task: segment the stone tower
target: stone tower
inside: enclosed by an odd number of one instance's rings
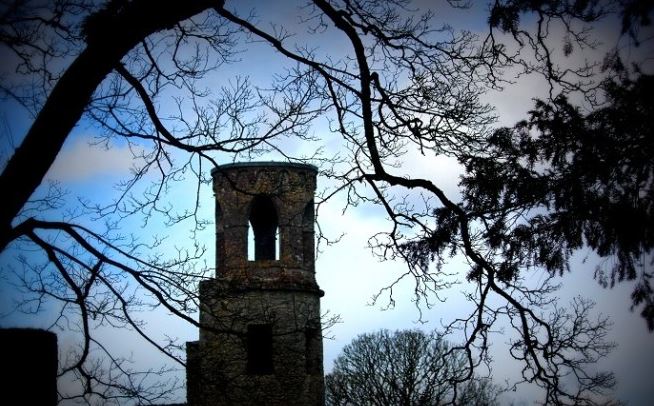
[[[216,278],[200,283],[200,321],[205,327],[200,329],[199,341],[187,343],[187,389],[189,405],[324,405],[324,391],[320,313],[320,299],[323,295],[315,280],[314,253],[314,193],[316,185],[316,168],[309,165],[272,162],[223,164],[212,171],[216,205],[217,245]]]

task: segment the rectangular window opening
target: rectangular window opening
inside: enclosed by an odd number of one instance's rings
[[[248,374],[257,375],[267,375],[273,373],[273,346],[272,325],[249,325],[247,332],[247,370]]]
[[[322,359],[321,336],[321,330],[317,328],[305,328],[305,349],[306,373],[310,375],[322,374],[322,364],[321,366]]]

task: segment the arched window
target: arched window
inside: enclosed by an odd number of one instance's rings
[[[271,198],[264,195],[258,195],[253,199],[250,210],[250,215],[249,219],[251,235],[253,242],[248,248],[248,260],[276,260],[278,257],[278,246],[277,242],[278,226],[278,219],[276,210]],[[250,255],[254,247],[254,256]]]

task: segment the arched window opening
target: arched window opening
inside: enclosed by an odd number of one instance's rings
[[[252,223],[250,221],[248,224],[248,246],[247,244],[248,261],[256,261],[255,254],[255,240]],[[273,259],[277,259],[281,258],[280,255],[280,230],[277,226],[275,234],[275,255]]]
[[[248,260],[275,260],[279,258],[279,247],[277,235],[279,227],[276,209],[270,197],[263,195],[258,195],[253,199],[250,211],[248,238]]]
[[[247,251],[247,257],[248,261],[254,261],[255,259],[254,249],[255,245],[254,241],[254,236],[252,224],[248,221],[248,230]]]

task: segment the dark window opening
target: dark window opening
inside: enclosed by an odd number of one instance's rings
[[[254,375],[267,375],[273,373],[273,348],[272,325],[249,325],[247,333],[247,373]]]
[[[252,224],[248,222],[248,228],[247,257],[248,261],[256,261],[255,254],[255,239]],[[263,259],[270,259],[279,260],[280,256],[280,239],[279,226],[275,233],[275,253],[274,257],[268,258]]]
[[[306,230],[310,230],[313,229],[314,217],[314,203],[313,198],[305,207],[303,215],[303,226]]]
[[[307,203],[304,210],[302,222],[303,230],[302,241],[303,247],[303,256],[305,268],[308,270],[313,270],[314,255],[314,236],[313,232],[314,220],[314,204],[313,199]]]
[[[250,211],[250,227],[252,231],[254,242],[254,260],[276,260],[278,253],[277,243],[278,221],[276,210],[271,198],[267,196],[259,195],[253,199]],[[248,259],[252,259],[252,255],[248,255]]]
[[[305,349],[306,373],[310,375],[322,374],[321,363],[322,359],[321,358],[322,351],[321,346],[321,330],[317,328],[307,328],[305,331]]]
[[[223,227],[219,225],[223,221],[222,217],[223,215],[221,207],[218,201],[216,199],[215,204],[215,219],[217,227],[216,228],[216,269],[222,270],[222,266],[224,262],[225,251],[224,250],[224,232],[222,231]]]
[[[222,215],[223,215],[221,206],[217,200],[215,200],[215,218],[216,222],[218,222],[222,221]]]

